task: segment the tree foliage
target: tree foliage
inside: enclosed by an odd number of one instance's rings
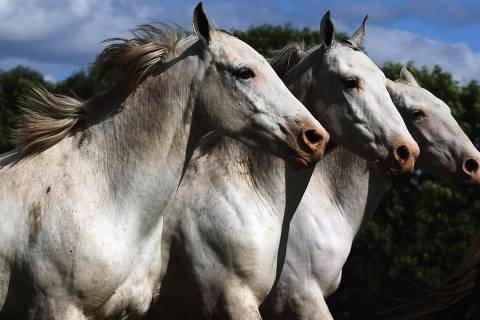
[[[477,186],[457,189],[442,181],[425,173],[416,172],[414,176],[397,181],[388,191],[373,220],[368,223],[355,241],[351,254],[344,269],[342,285],[328,302],[337,319],[374,319],[379,311],[385,310],[399,303],[399,299],[408,299],[422,293],[421,289],[437,285],[455,266],[471,240],[479,223],[480,199]],[[22,97],[34,83],[39,83],[56,92],[73,95],[86,100],[106,86],[97,81],[96,71],[92,69],[81,71],[56,84],[46,82],[39,72],[20,66],[9,71],[0,73],[0,151],[5,151],[13,146],[7,142],[8,129],[14,126],[20,111],[19,107]],[[439,66],[429,69],[425,67],[417,68],[409,62],[409,68],[421,85],[446,102],[464,130],[475,143],[480,144],[480,85],[474,80],[464,86],[454,81],[451,75]],[[308,28],[297,29],[289,25],[279,26],[263,25],[243,31],[233,30],[234,34],[268,57],[291,41],[303,41],[308,48],[319,43],[319,32]],[[383,69],[388,78],[397,79],[402,65],[392,62],[384,65]],[[347,38],[346,34],[341,33],[337,37]]]

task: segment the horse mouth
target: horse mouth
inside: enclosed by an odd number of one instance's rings
[[[307,169],[314,166],[323,156],[323,151],[320,156],[314,154],[310,154],[302,149],[299,145],[296,140],[291,140],[288,145],[289,145],[290,156],[287,161],[293,169],[300,170]]]
[[[396,177],[402,175],[402,171],[390,167],[386,165],[384,161],[380,159],[376,159],[376,160],[369,162],[368,165],[369,170],[374,172],[375,173],[391,178]]]

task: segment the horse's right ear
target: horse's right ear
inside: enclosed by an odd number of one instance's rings
[[[209,45],[211,41],[215,29],[213,25],[207,16],[203,9],[201,1],[194,9],[193,20],[193,28],[195,33],[198,37],[200,39],[207,45]]]
[[[413,86],[420,87],[420,86],[414,77],[406,67],[407,66],[403,66],[401,70],[400,75],[401,79],[407,83]]]
[[[335,32],[333,23],[330,17],[330,11],[327,11],[325,15],[323,17],[320,24],[320,37],[321,43],[325,45],[328,49],[331,47],[335,40]]]
[[[366,15],[361,25],[355,33],[354,33],[350,39],[350,41],[360,48],[362,45],[363,39],[365,35],[366,30],[366,26],[368,19],[368,15]]]

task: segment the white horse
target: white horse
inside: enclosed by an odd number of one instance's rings
[[[205,318],[232,319],[261,319],[258,308],[272,288],[283,263],[289,223],[313,171],[293,172],[281,160],[256,151],[225,137],[216,135],[208,137],[195,153],[174,199],[166,210],[164,236],[162,243],[166,272],[162,285],[158,307],[151,314],[152,319],[157,314],[165,316],[169,313],[192,310],[191,318],[198,318],[200,312]],[[328,128],[335,143],[343,144],[369,160],[372,167],[392,174],[412,171],[418,148],[388,95],[385,76],[359,48],[364,29],[364,23],[350,41],[337,41],[334,37],[334,27],[328,12],[322,20],[320,31],[322,44],[309,51],[285,78],[286,84],[305,104],[314,115]],[[187,299],[179,309],[173,310],[170,297]],[[295,57],[282,55],[284,63],[292,62]],[[181,319],[189,316],[184,314],[176,316]],[[283,53],[294,52],[288,49]]]
[[[287,254],[281,275],[277,284],[270,294],[268,301],[262,307],[262,314],[265,318],[278,319],[332,319],[324,300],[337,289],[341,278],[343,266],[349,254],[352,243],[361,226],[377,207],[389,181],[384,177],[369,173],[366,162],[340,146],[331,152],[315,167],[315,171],[303,198],[290,224],[290,231],[288,239]],[[480,155],[453,117],[447,105],[426,90],[420,87],[408,70],[404,68],[401,73],[401,80],[395,82],[388,80],[387,85],[388,91],[411,133],[420,146],[421,153],[417,163],[418,168],[448,179],[455,184],[480,181]]]
[[[0,318],[62,319],[113,318],[142,315],[149,307],[160,270],[158,252],[162,223],[161,213],[177,187],[195,145],[205,133],[215,130],[284,158],[301,167],[307,167],[320,158],[329,135],[286,87],[264,58],[244,43],[225,32],[215,29],[199,4],[195,10],[193,19],[196,36],[184,37],[165,25],[144,25],[135,30],[133,40],[118,40],[106,48],[99,57],[98,65],[103,72],[124,76],[114,88],[83,103],[71,98],[53,95],[42,89],[36,89],[28,102],[29,110],[23,124],[16,132],[18,148],[1,156],[0,189]]]

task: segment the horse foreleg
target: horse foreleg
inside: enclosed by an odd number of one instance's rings
[[[214,313],[214,319],[249,320],[262,320],[258,307],[258,302],[249,288],[245,287],[239,288],[235,286],[235,288],[231,288],[225,292],[216,307]]]
[[[288,309],[290,314],[289,319],[297,319],[320,320],[334,320],[325,301],[323,294],[319,288],[315,285],[316,286],[308,286],[308,288],[303,288],[303,290],[298,291],[292,295],[291,303]]]

